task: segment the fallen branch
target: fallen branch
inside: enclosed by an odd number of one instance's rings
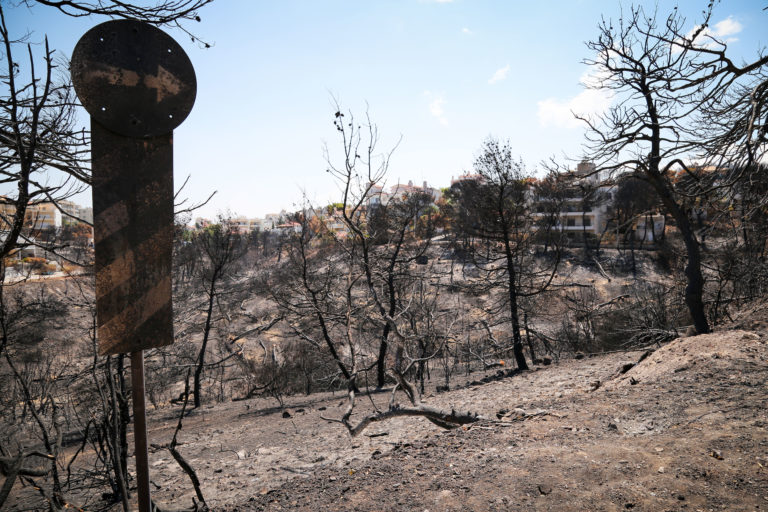
[[[280,468],[281,470],[295,474],[304,475],[304,476],[308,476],[311,474],[306,472],[295,469],[285,466],[281,466]]]
[[[679,334],[676,329],[669,330],[659,329],[648,329],[632,336],[629,341],[624,344],[625,347],[630,347],[640,345],[650,345],[654,344],[658,346],[679,337]]]
[[[538,410],[534,412],[528,412],[520,408],[517,408],[512,411],[496,413],[500,422],[522,421],[542,416],[552,416],[561,419],[566,416],[545,410]]]
[[[399,384],[394,388],[400,388],[414,405],[410,407],[402,407],[391,400],[388,409],[375,411],[362,418],[356,425],[352,425],[350,418],[355,406],[356,395],[351,382],[348,391],[348,405],[341,419],[336,419],[319,416],[325,421],[341,423],[345,426],[352,437],[357,436],[371,424],[402,416],[423,417],[442,428],[451,429],[463,425],[486,419],[476,413],[452,410],[447,411],[422,404],[418,390],[409,383],[400,372],[395,371],[394,375]]]
[[[444,428],[448,429],[455,428],[459,426],[476,422],[485,419],[476,413],[457,411],[453,409],[449,411],[439,409],[424,405],[412,407],[400,407],[396,405],[389,409],[368,415],[361,419],[357,425],[353,426],[346,422],[346,424],[351,435],[355,437],[372,423],[383,421],[397,417],[407,416],[416,417],[423,417]]]
[[[598,310],[604,307],[606,307],[614,304],[630,297],[628,294],[623,294],[613,298],[606,302],[599,304],[594,307],[594,310]]]
[[[593,260],[597,267],[601,275],[610,282],[613,280],[607,275],[607,274],[600,263],[597,259],[593,257]]]
[[[242,339],[250,335],[255,333],[260,334],[269,330],[284,318],[282,315],[280,315],[269,322],[265,325],[249,329],[229,339],[229,343],[233,344]],[[266,348],[265,351],[265,358],[266,356]],[[260,340],[260,344],[263,346]]]
[[[42,477],[46,476],[50,473],[50,469],[42,469],[24,466],[24,460],[30,457],[39,457],[52,460],[54,456],[34,451],[36,452],[24,452],[20,453],[15,457],[0,457],[0,474],[5,475],[5,481],[0,490],[0,510],[10,494],[10,493],[17,478],[30,477]],[[46,493],[44,497],[48,498]]]

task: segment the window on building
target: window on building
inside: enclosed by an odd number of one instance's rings
[[[585,217],[584,220],[584,226],[588,227],[592,226],[592,221],[591,217]]]
[[[575,227],[576,225],[575,219],[573,218],[568,218],[566,221],[566,226],[571,227]]]

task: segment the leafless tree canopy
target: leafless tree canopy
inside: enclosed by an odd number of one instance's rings
[[[198,11],[214,0],[164,0],[148,5],[143,5],[115,0],[82,1],[74,0],[23,0],[25,5],[30,6],[37,4],[57,9],[65,15],[75,17],[98,16],[107,16],[112,18],[136,20],[156,25],[171,25],[179,28],[191,36],[194,42],[195,38],[184,25],[185,21],[201,21]],[[206,43],[202,44],[206,47],[210,46]]]
[[[764,138],[764,108],[765,56],[739,68],[726,55],[726,44],[713,38],[705,30],[711,17],[711,5],[702,23],[690,36],[685,33],[686,20],[675,9],[667,18],[634,6],[618,20],[602,20],[598,26],[599,36],[587,45],[594,57],[584,61],[595,69],[589,86],[615,94],[611,108],[599,118],[582,118],[588,126],[588,156],[606,173],[631,172],[651,185],[668,213],[675,221],[684,241],[687,253],[686,280],[686,301],[698,332],[710,332],[702,296],[705,282],[701,269],[701,247],[684,202],[685,196],[702,196],[714,188],[727,189],[745,174],[740,172],[732,173],[727,180],[708,184],[697,181],[694,190],[675,187],[677,173],[681,172],[691,175],[691,158],[698,157],[722,163],[724,157],[731,164],[754,163],[758,153],[756,145]]]
[[[89,180],[89,173],[85,163],[88,138],[86,133],[75,126],[74,94],[65,73],[60,72],[54,58],[54,50],[50,49],[46,38],[42,59],[37,58],[29,41],[24,38],[18,39],[8,30],[3,10],[0,6],[0,32],[4,53],[3,63],[5,70],[0,75],[4,85],[4,93],[0,99],[0,184],[11,189],[13,193],[0,199],[6,207],[1,222],[9,228],[0,248],[0,256],[5,257],[17,246],[21,236],[23,245],[31,242],[23,231],[27,207],[42,202],[56,202],[82,190]]]

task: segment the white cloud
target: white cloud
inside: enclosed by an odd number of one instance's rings
[[[474,33],[468,28],[465,27],[461,29],[462,34],[471,35]]]
[[[434,94],[429,91],[425,91],[424,95],[426,96],[429,102],[428,107],[431,114],[434,117],[442,124],[448,126],[448,121],[445,115],[444,106],[446,102],[443,94]]]
[[[445,100],[442,96],[434,99],[429,105],[430,111],[435,118],[437,118],[440,123],[447,126],[448,122],[446,118],[445,118],[443,105],[445,104]]]
[[[716,36],[721,37],[725,37],[739,33],[743,28],[741,24],[737,21],[733,19],[733,16],[729,16],[729,17],[715,24],[713,32]]]
[[[491,85],[503,80],[506,79],[512,67],[508,64],[507,65],[497,70],[494,74],[487,82]]]
[[[576,119],[574,114],[582,116],[592,116],[602,114],[610,107],[613,95],[610,91],[595,89],[585,89],[572,98],[565,100],[550,98],[537,102],[538,110],[537,114],[540,124],[545,127],[552,126],[567,128],[576,128],[585,126],[583,121]],[[596,72],[587,72],[581,78],[581,83],[585,85],[597,83],[600,77]]]
[[[732,36],[739,33],[744,27],[730,15],[729,17],[716,23],[710,27],[706,27],[700,32],[695,41],[706,48],[711,48],[718,45],[713,42],[713,38],[728,44],[739,40]],[[693,38],[694,33],[702,27],[700,25],[695,27],[685,35],[687,39]]]

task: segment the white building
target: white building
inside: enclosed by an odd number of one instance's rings
[[[93,224],[93,209],[90,207],[84,207],[68,200],[63,200],[58,202],[58,205],[62,213],[61,219],[62,219],[61,225],[76,225],[82,221]]]
[[[601,184],[599,174],[592,162],[582,161],[578,165],[576,170],[563,175],[563,179],[568,185],[563,203],[558,214],[558,220],[556,227],[563,232],[584,233],[599,235],[603,233],[610,217],[610,208],[616,192],[616,186]],[[542,217],[548,215],[545,203],[548,199],[532,198],[535,210],[534,216]]]
[[[37,230],[54,230],[62,227],[62,216],[61,212],[54,203],[48,202],[28,205],[25,214],[25,223],[26,227]]]
[[[380,205],[387,205],[393,199],[401,199],[406,196],[416,194],[426,194],[432,197],[432,204],[436,203],[442,196],[442,192],[438,189],[430,186],[424,180],[422,186],[414,185],[410,179],[407,184],[402,184],[398,183],[390,187],[389,191],[385,191],[382,186],[376,185],[372,186],[368,193],[368,207],[374,207]]]

